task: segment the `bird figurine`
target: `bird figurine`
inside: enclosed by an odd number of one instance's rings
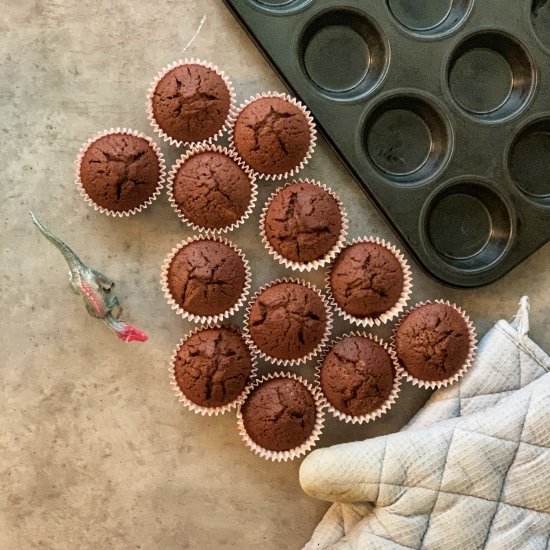
[[[121,340],[125,342],[136,341],[145,342],[148,338],[147,334],[130,324],[119,320],[122,310],[118,299],[112,292],[115,283],[103,274],[85,265],[67,244],[56,236],[36,218],[33,212],[29,212],[34,223],[45,237],[62,253],[70,269],[69,273],[70,285],[74,292],[83,298],[87,312],[93,317],[102,320],[116,335]]]

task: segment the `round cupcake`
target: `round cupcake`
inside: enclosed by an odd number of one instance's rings
[[[408,380],[419,386],[432,388],[445,386],[459,379],[470,366],[475,355],[476,343],[475,331],[467,315],[459,308],[447,302],[437,301],[429,303],[421,303],[405,314],[395,328],[393,337],[395,352]]]
[[[307,180],[298,180],[278,189],[270,198],[263,211],[260,222],[262,240],[269,252],[285,266],[302,271],[321,267],[335,257],[343,244],[347,233],[347,218],[342,204],[334,194],[321,184]]]
[[[133,214],[147,208],[160,193],[165,177],[165,167],[163,155],[157,145],[148,137],[136,131],[118,128],[102,132],[96,137],[92,139],[82,148],[75,164],[77,186],[81,194],[90,205],[104,213],[117,216]]]
[[[182,339],[174,354],[170,370],[173,386],[179,398],[190,410],[205,415],[222,414],[234,408],[254,374],[256,369],[252,354],[237,328],[229,326],[207,326],[196,330],[186,338]]]
[[[293,459],[306,453],[314,446],[320,435],[324,420],[320,399],[306,381],[288,373],[276,373],[256,382],[248,391],[248,395],[239,407],[237,414],[239,431],[246,445],[264,458],[279,461]]]
[[[307,282],[283,279],[270,284],[259,291],[252,300],[245,318],[245,325],[249,344],[264,358],[278,364],[290,365],[303,363],[315,356],[326,342],[332,323],[331,314],[319,291]]]
[[[203,323],[212,323],[220,321],[237,311],[246,298],[250,284],[250,276],[248,264],[242,252],[227,240],[211,237],[195,237],[181,243],[173,250],[163,264],[161,283],[169,305],[185,318]]]
[[[171,144],[178,146],[212,142],[221,136],[226,127],[230,113],[234,105],[234,92],[230,83],[222,72],[213,65],[202,61],[187,60],[170,65],[159,74],[152,85],[148,98],[147,109],[150,121],[157,133]]]
[[[238,164],[236,155],[221,147],[202,146],[189,151],[179,159],[170,172],[167,185],[169,201],[180,217],[195,230],[203,230],[217,232],[232,230],[242,223],[252,211],[257,195],[257,188],[253,174]]]
[[[411,294],[412,284],[411,271],[403,255],[393,246],[380,239],[367,238],[355,240],[341,251],[332,265],[327,278],[327,285],[330,291],[333,304],[340,314],[349,321],[362,326],[385,323],[398,315],[404,308]]]
[[[309,112],[301,103],[285,94],[275,93],[265,93],[252,98],[240,107],[239,111],[231,117],[230,142],[240,157],[260,178],[275,179],[291,176],[304,167],[313,152],[316,136],[313,120]]]
[[[334,343],[318,367],[316,373],[317,382],[331,412],[339,419],[354,423],[368,422],[380,416],[389,410],[398,396],[402,372],[398,364],[394,353],[378,337],[361,333],[353,333],[344,336]]]

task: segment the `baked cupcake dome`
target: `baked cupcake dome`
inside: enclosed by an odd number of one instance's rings
[[[293,262],[306,263],[321,259],[331,251],[339,241],[343,226],[343,215],[337,200],[330,192],[319,185],[308,181],[295,181],[278,190],[276,194],[271,198],[266,208],[263,220],[263,232],[271,248],[282,257]]]
[[[311,357],[317,353],[326,339],[330,324],[326,305],[318,292],[311,286],[296,280],[284,280],[275,282],[259,291],[251,303],[245,320],[251,344],[257,348],[265,357],[278,363],[287,362],[299,362]]]
[[[338,306],[345,312],[352,316],[359,318],[374,318],[391,309],[400,299],[404,284],[404,275],[402,266],[396,255],[383,245],[375,242],[357,242],[347,246],[342,250],[331,268],[329,281],[331,293]]]
[[[311,155],[315,142],[315,131],[313,120],[306,109],[294,99],[284,94],[266,93],[251,99],[234,115],[230,135],[231,144],[244,162],[261,177],[272,178],[280,178],[287,175],[292,175],[303,167]]]
[[[234,154],[220,147],[202,146],[188,152],[179,159],[170,172],[167,188],[170,202],[182,219],[196,230],[217,231],[233,229],[243,221],[252,210],[256,199],[257,189],[254,176],[250,172],[239,165]]]
[[[218,408],[223,407],[235,401],[243,392],[250,379],[253,369],[252,355],[240,332],[236,328],[229,326],[206,327],[193,333],[181,343],[175,354],[172,366],[174,380],[179,391],[191,402],[202,408]]]
[[[208,142],[217,138],[223,132],[232,107],[234,94],[230,85],[222,73],[210,64],[194,60],[185,60],[173,65],[159,75],[152,88],[149,98],[148,110],[151,121],[157,131],[172,143],[177,145]]]
[[[177,305],[184,311],[196,317],[216,318],[224,314],[239,303],[247,286],[247,267],[241,254],[228,243],[218,239],[204,237],[194,239],[186,243],[173,255],[166,270],[165,283],[170,296]]]
[[[76,162],[77,184],[85,194],[85,198],[101,210],[119,214],[139,211],[150,203],[159,194],[164,178],[164,162],[161,152],[149,138],[131,130],[112,129],[104,132],[85,146]]]
[[[319,385],[323,394],[329,403],[338,411],[350,417],[363,417],[380,410],[387,403],[394,390],[397,372],[390,352],[377,339],[357,334],[351,334],[343,337],[332,346],[321,363],[318,374]]]
[[[296,379],[282,377],[269,379],[253,389],[242,406],[241,411],[244,428],[252,441],[261,447],[270,451],[281,452],[298,448],[310,438],[314,430],[317,414],[315,401],[312,394],[306,386]]]
[[[404,316],[396,328],[394,335],[394,347],[399,361],[404,370],[412,377],[420,381],[435,382],[447,380],[460,372],[467,363],[472,352],[472,343],[473,335],[466,319],[455,307],[447,303],[436,302],[418,305]]]

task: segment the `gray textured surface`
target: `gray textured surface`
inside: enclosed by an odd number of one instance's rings
[[[233,417],[203,418],[185,411],[177,403],[168,385],[167,362],[177,341],[191,327],[167,308],[158,284],[161,261],[174,244],[190,234],[171,211],[164,196],[145,212],[130,219],[114,219],[92,212],[74,190],[72,164],[80,144],[97,131],[114,126],[128,126],[150,133],[143,106],[147,88],[156,71],[179,56],[205,14],[206,24],[186,54],[208,59],[222,67],[232,77],[240,100],[265,89],[285,89],[218,0],[164,0],[155,2],[50,0],[4,2],[0,19],[0,114],[2,174],[1,293],[2,297],[0,435],[0,549],[67,549],[297,548],[305,542],[327,505],[304,496],[297,482],[298,463],[266,464],[241,445]],[[542,343],[550,328],[550,246],[546,246],[500,282],[481,290],[457,291],[436,285],[414,267],[416,300],[443,296],[467,308],[482,334],[499,317],[509,317],[522,293],[532,296],[532,338]],[[100,323],[88,317],[79,299],[69,291],[62,257],[33,229],[26,212],[31,207],[90,264],[114,278],[129,320],[151,333],[148,344],[122,344]],[[339,192],[351,216],[350,237],[374,234],[396,241],[394,235],[322,141],[303,176],[319,179]],[[384,419],[367,427],[347,427],[330,420],[322,445],[393,431],[403,425],[429,394],[406,385],[401,400]],[[256,238],[257,207],[253,218],[234,234],[255,267],[254,288],[287,272],[267,257]],[[260,205],[274,188],[270,183],[261,189]],[[169,166],[177,153],[163,144]],[[338,322],[334,334],[342,333],[350,327]],[[320,284],[321,273],[307,278]],[[311,366],[300,369],[310,376]]]

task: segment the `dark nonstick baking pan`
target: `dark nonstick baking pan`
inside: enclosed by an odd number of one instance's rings
[[[406,244],[410,252],[429,274],[445,284],[461,287],[477,287],[497,280],[550,239],[550,1],[542,0],[260,0],[224,0],[293,92],[310,108],[322,133]]]

